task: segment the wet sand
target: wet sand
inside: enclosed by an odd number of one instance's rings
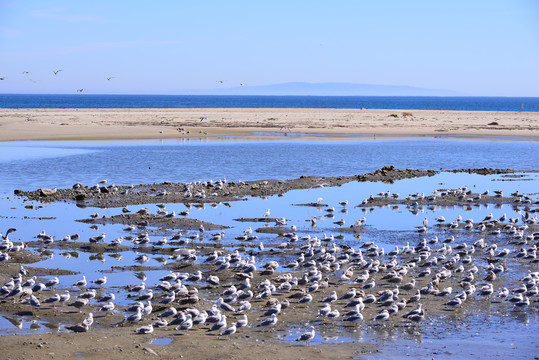
[[[155,139],[190,137],[225,136],[276,137],[299,134],[304,137],[325,135],[342,136],[468,136],[474,137],[491,136],[511,136],[534,140],[539,136],[539,112],[440,111],[416,110],[328,109],[0,109],[0,141],[25,140]]]

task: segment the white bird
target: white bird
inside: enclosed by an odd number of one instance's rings
[[[99,278],[97,279],[92,281],[92,283],[96,284],[96,285],[100,286],[104,285],[107,281],[107,276],[103,276],[105,277]]]
[[[389,314],[388,310],[384,310],[381,312],[373,318],[373,321],[385,321],[389,319]]]
[[[192,314],[190,314],[190,313],[186,315],[186,319],[182,322],[175,328],[176,330],[187,331],[191,329],[193,325]]]
[[[310,331],[307,331],[300,335],[296,340],[297,341],[303,341],[308,342],[312,340],[315,336],[315,329],[312,325]]]
[[[82,324],[86,325],[90,328],[94,321],[93,313],[89,312],[91,313],[88,313],[87,317],[83,320]]]
[[[231,326],[224,330],[220,335],[223,336],[232,335],[237,332],[237,327],[236,323],[232,323]]]
[[[135,330],[136,333],[139,334],[148,334],[153,333],[154,329],[153,325],[152,324],[148,324],[150,325],[140,327]]]
[[[248,319],[247,315],[244,314],[242,318],[236,321],[236,325],[238,329],[239,328],[246,327],[248,324]]]
[[[133,314],[126,318],[126,321],[131,322],[137,322],[141,320],[143,316],[142,312],[142,308],[140,307],[138,307],[135,314]]]
[[[277,320],[276,314],[272,314],[270,317],[262,321],[258,326],[273,326],[277,323],[278,319]]]
[[[216,331],[225,329],[227,326],[226,316],[223,314],[220,319],[220,320],[216,322],[210,327],[209,331]]]
[[[100,309],[100,311],[105,311],[109,312],[114,310],[115,308],[114,302],[110,301],[108,303],[103,305]]]

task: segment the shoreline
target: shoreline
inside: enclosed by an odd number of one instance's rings
[[[502,141],[509,136],[518,141],[536,141],[539,137],[539,112],[446,111],[418,110],[329,109],[265,109],[261,108],[233,109],[221,109],[162,108],[158,109],[0,109],[0,141],[45,140],[115,140],[195,138],[238,137],[267,139],[284,138],[328,138],[341,140],[377,137],[383,138],[446,137],[468,137],[480,139],[490,136]]]

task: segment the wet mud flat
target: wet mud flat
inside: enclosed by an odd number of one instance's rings
[[[259,197],[283,194],[291,190],[338,186],[354,181],[365,182],[383,182],[392,183],[399,180],[427,176],[433,176],[441,172],[434,170],[404,169],[397,169],[391,164],[371,173],[352,176],[318,177],[312,176],[302,176],[296,179],[286,180],[278,180],[274,179],[240,182],[222,180],[191,183],[187,184],[167,182],[159,184],[144,184],[127,186],[98,184],[91,186],[85,186],[79,183],[74,185],[74,189],[40,189],[33,191],[15,190],[14,194],[25,198],[44,202],[67,201],[76,201],[79,206],[112,207],[142,204],[163,203],[201,203],[222,202],[242,200],[249,196]],[[460,172],[475,173],[485,175],[514,173],[515,169],[496,169],[483,168],[479,169],[469,169],[455,170],[451,172]]]
[[[450,333],[454,342],[487,329],[496,335],[537,321],[539,303],[537,246],[539,242],[537,223],[533,221],[538,203],[518,194],[482,195],[464,189],[439,189],[447,195],[431,198],[432,194],[379,194],[348,206],[365,207],[403,206],[411,209],[432,206],[454,206],[460,208],[504,204],[523,215],[516,220],[492,218],[470,222],[450,219],[412,228],[401,235],[405,240],[390,251],[361,239],[361,234],[378,231],[362,223],[331,229],[336,235],[326,239],[320,233],[329,229],[296,230],[291,223],[278,224],[279,217],[245,217],[235,219],[240,223],[253,223],[253,233],[276,235],[271,241],[264,241],[264,249],[257,246],[259,242],[244,239],[210,240],[210,234],[199,230],[201,225],[208,231],[229,232],[224,226],[177,215],[172,217],[150,214],[122,213],[121,207],[128,205],[176,202],[165,197],[174,190],[153,185],[139,185],[145,199],[113,199],[114,194],[88,192],[94,197],[84,199],[98,208],[98,201],[116,205],[119,215],[81,219],[81,225],[120,224],[134,226],[125,232],[122,245],[82,240],[55,241],[48,244],[39,239],[28,241],[26,249],[0,264],[0,278],[3,284],[18,274],[20,264],[32,264],[49,253],[82,252],[104,257],[135,252],[153,259],[165,259],[159,266],[144,259],[108,268],[103,275],[165,271],[183,278],[169,281],[167,285],[182,284],[170,291],[163,282],[150,285],[143,292],[132,292],[137,282],[113,286],[89,284],[83,288],[63,283],[35,294],[42,302],[41,307],[23,303],[28,296],[0,296],[0,308],[15,321],[20,318],[37,321],[36,325],[50,329],[41,334],[3,337],[3,348],[14,358],[70,357],[141,358],[249,358],[258,357],[274,359],[299,358],[376,358],[377,353],[389,356],[405,353],[415,357],[466,357],[457,347],[426,346],[426,353],[409,352],[410,343],[436,342],[439,346]],[[234,310],[221,310],[227,319],[227,326],[247,315],[250,325],[234,334],[220,336],[221,330],[210,331],[211,324],[195,325],[189,331],[177,330],[173,324],[154,329],[151,334],[137,335],[134,330],[163,319],[162,314],[171,308],[182,314],[207,310],[220,298],[228,299],[232,286],[236,290],[250,280],[251,309],[240,312],[238,298],[230,302]],[[351,181],[397,181],[408,176],[432,176],[438,172],[398,170],[388,167],[364,176],[296,179],[295,187],[338,186]],[[257,181],[238,185],[242,191],[221,197],[193,199],[195,203],[212,202],[282,194],[292,189],[286,182]],[[149,289],[153,291],[153,310],[140,321],[126,323],[127,308]],[[77,189],[57,190],[50,195],[22,191],[18,194],[41,202],[76,201]],[[43,281],[50,275],[68,275],[60,269],[46,270],[28,265],[24,279],[34,276]],[[92,311],[95,321],[89,331],[79,334],[68,332],[66,326],[81,322]],[[116,293],[117,302],[115,312],[103,312],[97,299],[110,292]],[[66,290],[71,292],[72,300],[64,304],[45,305],[42,300]],[[96,297],[79,309],[68,304],[88,290],[95,290]],[[538,346],[523,343],[515,345],[514,354],[534,357]],[[365,307],[360,312],[363,320],[353,321],[345,313],[354,309],[360,298]],[[257,326],[270,317],[267,312],[278,304],[277,323],[272,326]],[[317,334],[308,344],[295,340],[313,325]],[[474,354],[489,354],[490,344],[478,342]],[[199,184],[191,192],[217,187],[227,188],[230,183],[214,185]],[[327,204],[307,203],[297,205],[328,208]],[[492,170],[492,174],[511,174],[513,170]],[[170,238],[166,245],[155,243],[162,236]],[[173,291],[177,296],[172,302],[163,303]],[[185,189],[188,184],[161,184]],[[385,310],[394,312],[385,319],[379,317]],[[415,315],[403,316],[416,308],[421,308]],[[268,186],[274,190],[261,192],[260,186]],[[180,194],[177,202],[191,202]],[[158,345],[160,339],[170,339],[166,345]],[[254,257],[256,266],[253,270],[249,263]],[[199,270],[202,276],[192,278]],[[331,314],[323,311],[329,305]],[[505,347],[503,354],[512,354]],[[230,236],[240,238],[241,232]],[[157,193],[167,190],[157,199]]]

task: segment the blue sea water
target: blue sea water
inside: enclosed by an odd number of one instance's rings
[[[319,108],[358,109],[362,108],[379,109],[441,110],[486,111],[539,111],[539,98],[535,97],[442,97],[420,96],[275,96],[213,95],[99,95],[77,94],[62,95],[34,94],[0,94],[0,108]]]

